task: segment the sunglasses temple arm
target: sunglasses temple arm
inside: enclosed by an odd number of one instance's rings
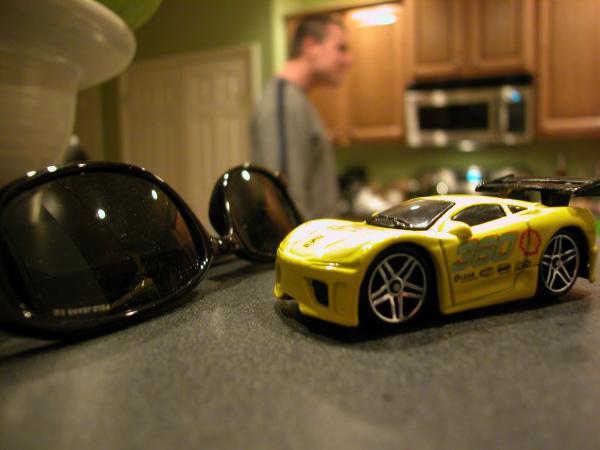
[[[225,255],[234,253],[239,247],[239,245],[234,238],[232,234],[228,234],[228,235],[220,237],[210,237],[210,243],[214,254],[217,258]]]

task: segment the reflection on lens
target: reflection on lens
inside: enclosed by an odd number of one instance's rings
[[[192,280],[206,255],[199,255],[187,224],[175,205],[159,187],[142,178],[118,173],[98,173],[92,172],[59,178],[16,196],[5,208],[0,220],[21,279],[19,296],[27,309],[38,315],[79,319],[121,313],[134,314],[176,292]]]
[[[253,172],[251,177],[248,170],[242,170],[241,172],[230,177],[228,191],[232,195],[226,195],[226,199],[234,227],[241,238],[247,246],[255,252],[266,255],[275,255],[278,245],[289,232],[298,225],[299,221],[289,201],[280,187],[269,177],[259,172]]]

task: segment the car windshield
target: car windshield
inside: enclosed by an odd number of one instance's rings
[[[405,202],[374,215],[367,220],[368,224],[390,228],[408,229],[415,230],[424,230],[430,228],[441,215],[455,204],[452,202],[443,200],[423,199],[413,199]]]

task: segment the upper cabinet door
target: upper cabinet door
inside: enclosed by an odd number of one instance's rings
[[[523,72],[533,72],[534,45],[535,39],[534,0],[469,0],[469,17],[471,21],[470,26],[466,28],[468,47],[468,68],[472,73],[493,74]]]
[[[404,26],[403,6],[392,3],[383,5],[349,10],[344,17],[353,59],[353,66],[348,74],[347,109],[348,115],[347,122],[350,142],[366,142],[384,140],[399,140],[403,133],[403,102],[404,80],[402,62],[404,58],[403,36]]]
[[[409,78],[414,79],[471,77],[533,71],[535,32],[534,10],[535,5],[533,0],[407,0],[407,9],[409,29]]]
[[[600,0],[540,0],[539,64],[538,105],[538,116],[539,134],[545,136],[600,136]]]
[[[464,17],[466,10],[465,0],[406,0],[406,7],[407,18],[408,70],[411,78],[425,78],[451,76],[459,75],[465,61]]]

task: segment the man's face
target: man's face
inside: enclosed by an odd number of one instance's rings
[[[343,77],[352,64],[352,56],[350,53],[344,30],[338,25],[330,23],[327,27],[324,39],[320,42],[313,41],[309,53],[309,57],[312,64],[314,81],[320,84],[338,84],[342,81]]]

